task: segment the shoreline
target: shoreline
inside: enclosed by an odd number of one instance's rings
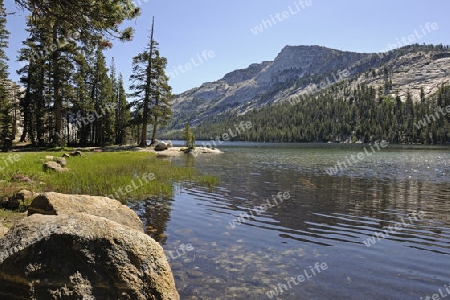
[[[138,151],[155,153],[158,158],[158,156],[163,157],[178,157],[187,154],[192,155],[196,157],[199,155],[204,154],[219,154],[223,153],[222,151],[216,148],[212,148],[206,147],[200,146],[202,147],[196,147],[193,151],[189,153],[186,153],[182,150],[187,148],[185,147],[171,147],[166,150],[162,151],[156,151],[155,152],[154,147],[150,147],[146,148],[138,147],[139,149]]]

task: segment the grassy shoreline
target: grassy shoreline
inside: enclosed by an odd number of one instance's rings
[[[175,166],[169,161],[159,158],[153,153],[145,151],[91,152],[83,152],[83,156],[72,156],[66,159],[68,171],[60,173],[50,171],[44,172],[43,167],[47,156],[52,156],[56,159],[61,157],[66,152],[45,152],[26,152],[0,153],[0,198],[10,197],[22,189],[26,189],[37,193],[50,191],[68,194],[86,194],[96,196],[109,196],[124,203],[131,200],[142,200],[154,197],[171,197],[173,193],[173,182],[192,181],[212,187],[217,184],[217,177],[199,175],[194,169]],[[10,217],[11,212],[0,210],[0,220]],[[22,212],[29,203],[25,203]]]

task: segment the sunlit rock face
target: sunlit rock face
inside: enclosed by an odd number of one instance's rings
[[[7,299],[179,299],[170,267],[162,248],[157,242],[143,232],[118,223],[105,218],[84,213],[52,215],[44,215],[36,213],[24,219],[10,229],[0,242],[0,299]]]
[[[449,81],[450,49],[435,49],[431,52],[425,48],[415,47],[407,47],[398,49],[385,53],[359,53],[335,50],[319,46],[285,46],[273,61],[251,64],[248,68],[232,71],[218,81],[205,83],[198,87],[176,96],[173,106],[175,121],[170,129],[181,129],[187,121],[194,126],[205,121],[214,122],[214,118],[228,112],[236,112],[242,114],[254,109],[287,100],[292,97],[318,91],[329,87],[337,82],[348,81],[348,85],[355,85],[364,83],[378,89],[385,84],[384,70],[386,66],[393,88],[387,92],[394,97],[399,96],[405,101],[407,91],[413,94],[414,102],[419,100],[421,87],[426,95],[434,93],[442,83]],[[336,97],[345,91],[338,91]]]

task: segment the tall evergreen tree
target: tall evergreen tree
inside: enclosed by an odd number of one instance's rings
[[[115,105],[114,100],[113,87],[109,76],[108,75],[108,70],[106,66],[105,58],[99,46],[96,53],[95,71],[92,85],[91,96],[93,100],[95,109],[94,113],[95,143],[98,145],[102,145],[112,144],[114,141],[114,107]]]
[[[116,112],[116,144],[120,145],[126,143],[127,137],[127,129],[129,124],[130,118],[130,109],[127,104],[126,93],[124,87],[123,78],[122,74],[119,74],[117,95]]]
[[[174,97],[171,92],[172,88],[168,83],[169,78],[165,75],[165,70],[167,63],[167,59],[159,56],[159,50],[155,50],[155,54],[152,75],[152,81],[155,83],[151,85],[151,99],[150,122],[153,126],[153,131],[151,141],[152,146],[156,143],[156,137],[158,126],[162,126],[166,125],[172,115],[171,105],[171,101]]]
[[[7,63],[8,59],[6,55],[5,50],[8,46],[9,33],[6,28],[6,12],[3,0],[0,0],[0,142],[2,146],[2,151],[7,151],[11,148],[12,144],[12,140],[14,139],[13,132],[13,127],[11,114],[12,108],[12,101],[14,100],[9,99],[8,92],[8,65]]]
[[[63,76],[64,69],[61,68],[60,58],[64,51],[63,46],[68,38],[85,43],[94,42],[109,46],[110,42],[102,39],[105,37],[118,37],[125,41],[131,39],[133,31],[132,28],[120,29],[120,24],[126,19],[131,19],[137,17],[139,11],[130,0],[94,1],[87,0],[73,1],[57,1],[35,0],[31,1],[21,0],[16,0],[16,3],[28,9],[45,24],[50,33],[44,47],[46,56],[50,58],[51,71],[53,115],[54,116],[53,131],[51,135],[54,144],[59,144],[62,136],[63,128],[63,103],[64,101],[63,90],[64,81]]]
[[[157,42],[153,39],[154,33],[154,17],[152,20],[150,39],[148,46],[144,51],[133,58],[133,73],[130,77],[133,83],[130,88],[134,92],[130,95],[134,98],[138,98],[134,102],[136,109],[142,109],[142,128],[139,146],[143,147],[147,147],[147,135],[151,97],[152,81],[152,66],[154,51],[157,46]]]

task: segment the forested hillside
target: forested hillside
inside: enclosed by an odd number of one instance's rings
[[[251,66],[246,70],[234,71],[215,83],[208,83],[178,96],[174,107],[175,117],[164,138],[176,138],[181,135],[177,129],[181,122],[189,122],[198,140],[224,139],[221,135],[225,134],[225,139],[253,141],[278,142],[366,142],[384,139],[392,143],[423,143],[430,144],[450,142],[447,106],[449,105],[450,63],[450,51],[447,46],[421,45],[416,44],[393,50],[388,53],[359,55],[319,47],[286,47],[273,62],[265,62],[258,68]],[[237,93],[247,85],[248,89],[265,90],[255,96]],[[250,84],[268,76],[267,72],[271,74],[271,80],[264,87]],[[253,123],[250,130],[234,130],[242,121]],[[215,100],[233,97],[240,100],[224,106]],[[300,62],[307,70],[294,67]],[[308,58],[297,58],[297,54],[308,55]],[[273,68],[285,70],[275,72]],[[230,128],[232,134],[226,135]]]
[[[333,86],[311,96],[297,98],[249,112],[244,115],[226,116],[218,117],[195,128],[194,132],[198,140],[205,140],[228,139],[236,141],[281,142],[372,142],[383,139],[393,143],[413,143],[438,144],[450,142],[450,86],[442,86],[435,94],[425,98],[423,92],[420,101],[413,102],[411,94],[407,95],[406,101],[402,102],[399,96],[395,98],[385,95],[372,87],[362,84],[352,88],[351,80]],[[242,122],[251,122],[251,128],[235,130]],[[342,96],[337,96],[341,91],[345,91]]]

